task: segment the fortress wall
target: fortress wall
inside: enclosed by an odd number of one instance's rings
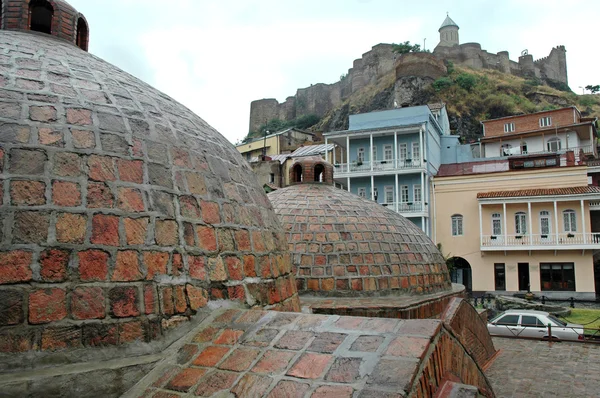
[[[257,131],[261,125],[270,120],[279,117],[279,104],[277,100],[273,98],[265,99],[256,100],[251,102],[250,111],[250,116],[249,131]]]

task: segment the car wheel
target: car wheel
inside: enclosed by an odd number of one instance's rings
[[[551,336],[551,338],[547,335],[542,338],[545,340],[549,340],[555,342],[561,341],[560,340],[559,338],[555,336]]]

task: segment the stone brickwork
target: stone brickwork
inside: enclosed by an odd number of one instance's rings
[[[289,178],[290,184],[309,183],[313,182],[333,185],[333,169],[330,164],[324,161],[322,157],[318,156],[312,156],[294,160],[296,161],[291,165],[289,172]]]
[[[0,351],[9,352],[103,346],[158,339],[170,327],[216,299],[237,300],[247,305],[297,311],[299,307],[285,236],[267,198],[247,164],[229,142],[197,116],[173,100],[117,68],[73,46],[39,33],[0,31]]]
[[[407,294],[419,294],[449,291],[451,287],[449,275],[442,254],[421,229],[400,215],[378,204],[359,197],[346,191],[335,188],[329,183],[319,183],[306,179],[301,183],[269,193],[269,198],[287,233],[287,241],[292,255],[298,290],[326,295],[348,294],[352,295]],[[295,163],[305,169],[314,164],[312,159]],[[321,162],[328,169],[332,169],[331,163]]]
[[[242,397],[432,397],[447,379],[473,386],[481,396],[493,397],[494,393],[480,366],[468,353],[457,338],[438,320],[423,320],[409,321],[388,319],[276,313],[252,310],[224,310],[211,316],[169,357],[124,397],[173,397],[212,396],[217,393]]]

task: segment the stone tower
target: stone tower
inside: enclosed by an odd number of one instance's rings
[[[440,41],[438,45],[439,46],[451,47],[459,44],[459,32],[458,34],[459,27],[448,15],[447,16],[439,29],[440,37]]]

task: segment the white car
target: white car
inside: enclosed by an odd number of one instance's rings
[[[551,324],[551,331],[552,339],[557,340],[584,340],[584,335],[583,326],[578,324],[568,324],[552,315],[547,312],[530,310],[509,310],[498,315],[488,322],[487,327],[490,334],[493,335],[515,337],[540,338],[549,338],[548,325]]]

